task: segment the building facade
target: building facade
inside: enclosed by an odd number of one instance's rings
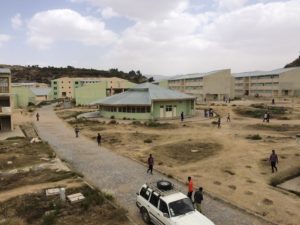
[[[196,97],[197,101],[210,100],[221,100],[225,98],[234,98],[234,90],[233,83],[234,79],[231,74],[231,69],[226,69],[224,70],[219,70],[206,73],[201,73],[178,76],[172,78],[168,80],[168,88],[188,94]]]
[[[100,115],[106,118],[112,118],[123,119],[125,118],[141,120],[158,119],[171,119],[180,117],[182,112],[185,117],[189,117],[195,115],[195,110],[194,106],[195,102],[195,97],[179,92],[160,87],[156,85],[148,83],[144,83],[136,86],[123,93],[111,96],[91,103],[91,104],[100,106]]]
[[[238,97],[248,96],[257,97],[259,96],[266,97],[300,96],[300,68],[295,67],[291,68],[278,69],[270,71],[257,71],[240,73],[232,74],[235,78],[234,84],[235,90],[235,96]]]
[[[12,100],[11,87],[11,73],[9,69],[4,69],[0,68],[0,132],[5,131],[9,131],[13,129],[12,106],[13,104]]]

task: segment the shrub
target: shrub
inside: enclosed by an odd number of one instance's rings
[[[128,118],[124,117],[123,116],[123,120],[126,120]]]
[[[51,225],[55,224],[56,218],[56,213],[53,212],[49,214],[44,216],[42,221],[41,225]]]
[[[213,121],[211,122],[213,125],[217,125],[219,123],[217,121]]]
[[[110,120],[109,124],[117,124],[117,121],[113,119],[111,120]]]
[[[146,139],[145,138],[144,143],[152,143],[152,140],[150,139]]]
[[[254,134],[256,135],[249,135],[245,138],[247,139],[254,140],[260,140],[263,138],[258,134]]]
[[[139,121],[135,121],[137,120],[131,122],[133,123],[131,124],[136,125],[141,125],[141,122]]]
[[[109,118],[114,120],[115,118],[115,116],[113,115]]]

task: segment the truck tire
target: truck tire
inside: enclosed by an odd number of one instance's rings
[[[150,224],[151,222],[151,220],[149,214],[145,208],[143,208],[145,207],[141,208],[141,213],[143,221],[147,224]]]
[[[160,181],[158,181],[157,184],[157,188],[164,191],[172,190],[173,188],[173,184],[171,182],[162,180]]]

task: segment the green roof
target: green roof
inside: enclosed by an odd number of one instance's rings
[[[144,83],[136,86],[132,88],[125,92],[108,97],[104,99],[98,100],[91,103],[93,105],[97,104],[104,105],[151,105],[152,101],[167,100],[180,100],[195,99],[195,97],[179,92],[168,89],[149,83]]]

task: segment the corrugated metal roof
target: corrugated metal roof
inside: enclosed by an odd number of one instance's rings
[[[212,74],[227,70],[228,69],[224,69],[222,70],[217,70],[204,73],[196,73],[192,74],[180,75],[173,77],[167,80],[179,80],[186,79],[201,78],[205,76],[212,75]]]
[[[30,90],[35,94],[33,95],[40,96],[45,96],[49,94],[51,90],[51,88],[30,88]]]
[[[277,69],[269,71],[254,71],[238,73],[231,74],[235,77],[246,77],[261,76],[274,75],[278,75],[285,72],[296,69],[298,68],[279,68],[281,69]]]
[[[138,85],[130,89],[126,92],[118,94],[99,100],[93,102],[90,104],[115,105],[151,105],[152,100],[153,101],[164,100],[178,100],[191,99],[195,99],[195,97],[179,92],[164,88],[158,86],[150,83],[145,83]]]
[[[6,68],[0,68],[0,73],[6,74],[10,74],[11,73],[10,69]]]

